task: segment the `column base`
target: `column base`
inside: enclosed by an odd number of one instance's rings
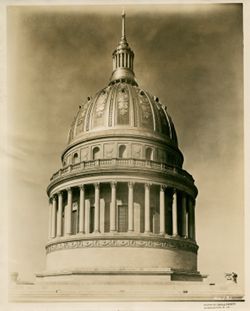
[[[79,232],[78,231],[77,235],[82,235],[86,233],[83,231]]]

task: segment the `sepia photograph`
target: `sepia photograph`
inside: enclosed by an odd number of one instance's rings
[[[119,310],[119,303],[139,303],[161,302],[166,310],[170,303],[173,311],[178,306],[174,303],[185,303],[185,310],[193,302],[203,303],[201,310],[242,307],[246,298],[244,167],[244,60],[243,3],[185,3],[180,1],[142,4],[134,2],[62,3],[56,1],[52,3],[8,3],[5,7],[6,29],[6,124],[4,157],[6,177],[5,196],[8,224],[8,302],[14,304],[69,303],[112,302],[114,306],[108,310]]]

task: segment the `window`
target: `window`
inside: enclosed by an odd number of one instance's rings
[[[121,145],[120,147],[119,145],[119,158],[125,158],[126,154],[126,146],[125,145]]]
[[[93,160],[100,159],[100,148],[98,147],[94,147],[93,150]]]
[[[153,152],[152,148],[146,148],[146,160],[153,160]]]
[[[128,230],[128,206],[126,205],[121,205],[119,206],[118,207],[118,232],[127,232]]]
[[[79,161],[78,153],[75,153],[73,156],[73,164],[80,162]]]

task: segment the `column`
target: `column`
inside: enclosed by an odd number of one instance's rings
[[[124,53],[122,53],[122,67],[124,67]]]
[[[55,238],[56,234],[56,202],[57,204],[56,200],[56,196],[54,195],[52,199],[52,216],[51,231],[51,238]]]
[[[86,200],[85,205],[86,203],[85,210],[85,233],[88,234],[90,233],[90,201],[88,200]]]
[[[71,235],[72,233],[72,190],[73,189],[69,188],[67,190],[67,213],[66,218],[67,216],[66,221],[66,235]]]
[[[116,231],[116,184],[117,183],[113,182],[111,184],[111,199],[110,216],[110,231],[112,232]]]
[[[149,233],[151,231],[150,228],[150,186],[149,184],[145,184],[145,233]]]
[[[100,232],[100,228],[99,230],[100,224],[100,185],[99,183],[95,183],[95,203],[94,220],[94,232],[96,233]]]
[[[48,239],[51,239],[51,235],[52,231],[51,232],[52,220],[52,205],[51,198],[49,198],[49,214],[48,229]]]
[[[79,207],[79,233],[84,233],[85,216],[85,190],[84,185],[82,185],[80,186],[80,190]]]
[[[160,189],[160,234],[165,234],[165,186],[162,186],[161,184]]]
[[[102,199],[100,199],[100,228],[99,226],[100,230],[100,233],[104,233],[105,231],[105,201],[102,197]]]
[[[195,218],[194,207],[193,202],[191,197],[189,197],[188,200],[189,209],[188,210],[188,238],[195,240]]]
[[[58,203],[57,220],[57,235],[59,238],[62,234],[62,202],[63,204],[62,199],[62,192],[59,192],[58,195]]]
[[[193,216],[192,214],[193,218],[193,233],[192,231],[193,240],[196,240],[196,236],[195,227],[196,227],[195,220],[195,200],[192,205],[192,212]]]
[[[128,182],[128,231],[134,231],[134,207],[133,192],[134,183],[132,182]]]
[[[187,236],[187,231],[186,214],[186,203],[187,205],[186,199],[186,195],[183,191],[182,196],[182,218],[181,216],[182,222],[182,227],[181,225],[182,231],[182,236],[185,237]]]
[[[175,188],[173,196],[172,211],[172,235],[174,236],[178,235],[177,226],[177,191]]]

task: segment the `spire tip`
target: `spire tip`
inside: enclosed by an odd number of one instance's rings
[[[125,15],[125,11],[123,8],[122,15],[122,39],[124,39],[126,35],[125,34],[125,19],[126,13]]]

